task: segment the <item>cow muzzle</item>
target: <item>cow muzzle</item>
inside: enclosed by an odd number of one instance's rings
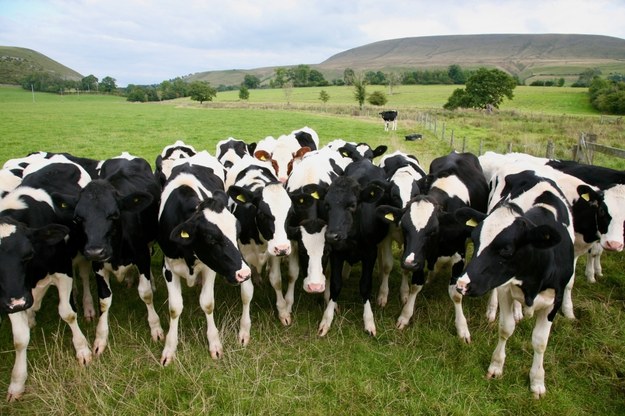
[[[109,256],[104,248],[100,247],[95,247],[91,248],[85,248],[83,255],[89,260],[94,261],[98,261],[102,262],[107,260],[110,256]]]
[[[26,296],[18,298],[11,298],[2,302],[2,308],[5,312],[9,313],[13,313],[23,311],[28,309],[32,306],[33,302],[32,296]]]
[[[462,295],[466,295],[469,289],[470,279],[466,274],[465,274],[457,280],[456,285],[456,291]]]
[[[602,246],[605,250],[611,251],[615,251],[619,252],[623,251],[625,245],[621,242],[610,240],[605,242]]]

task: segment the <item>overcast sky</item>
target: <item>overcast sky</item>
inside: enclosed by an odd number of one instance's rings
[[[118,86],[159,83],[164,80],[203,71],[319,63],[339,52],[377,41],[404,37],[467,34],[518,33],[561,33],[594,34],[625,38],[625,0],[390,0],[219,0],[0,0],[0,45],[33,49],[85,75],[93,74],[100,79],[106,76],[116,78]]]

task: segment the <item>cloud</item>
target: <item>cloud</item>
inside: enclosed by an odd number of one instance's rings
[[[30,0],[24,1],[0,0],[0,44],[34,49],[86,75],[93,74],[100,78],[110,76],[117,79],[119,85],[155,83],[196,72],[225,69],[248,69],[260,67],[319,63],[336,53],[380,40],[405,37],[456,34],[505,33],[583,33],[625,37],[625,2],[618,0],[597,0],[590,2],[583,0],[484,0],[464,1],[458,0],[420,1],[396,0],[389,2],[358,0],[352,2],[287,0],[240,0],[231,2],[210,0],[167,1],[163,0]]]

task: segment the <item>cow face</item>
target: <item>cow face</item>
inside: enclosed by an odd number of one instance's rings
[[[256,215],[255,219],[258,230],[262,236],[267,242],[269,255],[280,256],[289,255],[291,251],[291,244],[286,232],[287,223],[292,207],[292,203],[286,190],[281,183],[271,183],[253,192],[238,186],[231,186],[228,190],[228,194],[232,200],[239,204],[247,205],[252,204],[255,208]]]
[[[172,241],[183,246],[191,248],[197,258],[209,267],[226,278],[229,283],[238,284],[248,279],[251,275],[251,270],[244,260],[237,246],[238,224],[234,215],[225,208],[225,203],[219,199],[209,198],[201,203],[196,213],[186,221],[173,229],[170,235]]]
[[[52,224],[41,228],[31,229],[22,224],[7,217],[0,218],[0,310],[7,313],[12,313],[28,309],[32,306],[33,301],[31,286],[33,282],[29,282],[27,277],[33,260],[36,256],[41,256],[42,251],[48,247],[60,243],[69,232],[68,228],[62,225]]]
[[[522,212],[516,205],[506,204],[497,208],[488,216],[470,208],[462,208],[455,212],[459,221],[464,222],[470,227],[474,227],[471,237],[474,245],[474,255],[463,276],[458,279],[456,287],[460,294],[474,296],[480,296],[491,290],[516,278],[519,285],[523,285],[523,276],[536,274],[535,269],[543,269],[548,266],[537,261],[540,251],[553,247],[562,241],[556,229],[549,225],[536,225],[524,217]]]
[[[152,203],[153,198],[150,194],[143,192],[135,192],[128,195],[120,195],[116,189],[105,180],[93,180],[80,192],[74,214],[74,221],[83,228],[87,240],[82,253],[90,260],[97,261],[107,261],[117,249],[122,236],[122,219],[124,215],[131,215],[142,211]]]
[[[303,221],[296,227],[289,227],[289,237],[298,242],[299,265],[306,271],[306,275],[303,281],[303,287],[306,292],[311,293],[322,293],[325,289],[325,276],[323,270],[323,266],[328,253],[326,248],[325,235],[327,227],[325,221],[318,219],[308,219]]]
[[[348,240],[356,231],[355,227],[360,204],[365,203],[374,203],[380,200],[384,194],[385,190],[381,185],[374,182],[362,188],[355,179],[347,176],[343,176],[336,179],[329,187],[325,196],[323,214],[328,224],[327,229],[325,234],[327,242],[336,247],[340,246]]]
[[[624,247],[625,219],[625,211],[622,206],[625,206],[625,185],[616,185],[609,188],[604,191],[604,200],[606,205],[610,210],[609,214],[606,210],[603,214],[610,217],[608,229],[606,233],[601,235],[600,243],[604,249],[612,251],[622,251]]]
[[[575,232],[582,236],[584,242],[590,243],[599,239],[603,235],[607,233],[611,217],[609,214],[608,209],[604,201],[604,197],[602,192],[598,192],[586,185],[580,185],[577,189],[579,197],[572,205],[572,213]]]

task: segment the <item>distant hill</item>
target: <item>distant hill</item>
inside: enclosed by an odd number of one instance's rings
[[[38,52],[28,49],[16,47],[0,46],[0,84],[19,84],[21,79],[26,75],[33,72],[48,72],[59,76],[60,78],[70,80],[80,80],[84,77],[79,73],[57,62]]]
[[[307,64],[323,73],[327,80],[341,78],[346,67],[356,71],[379,70],[386,72],[403,72],[407,70],[445,68],[454,63],[468,69],[484,66],[500,68],[524,80],[536,78],[564,77],[572,81],[587,68],[599,68],[605,73],[616,72],[625,73],[625,39],[596,35],[556,34],[493,34],[489,35],[461,35],[416,37],[385,40],[350,49],[337,54],[318,64],[304,63],[293,63],[293,65]],[[207,80],[213,85],[238,85],[246,74],[256,75],[262,80],[272,78],[274,67],[231,71],[211,71],[194,74],[189,78]]]

